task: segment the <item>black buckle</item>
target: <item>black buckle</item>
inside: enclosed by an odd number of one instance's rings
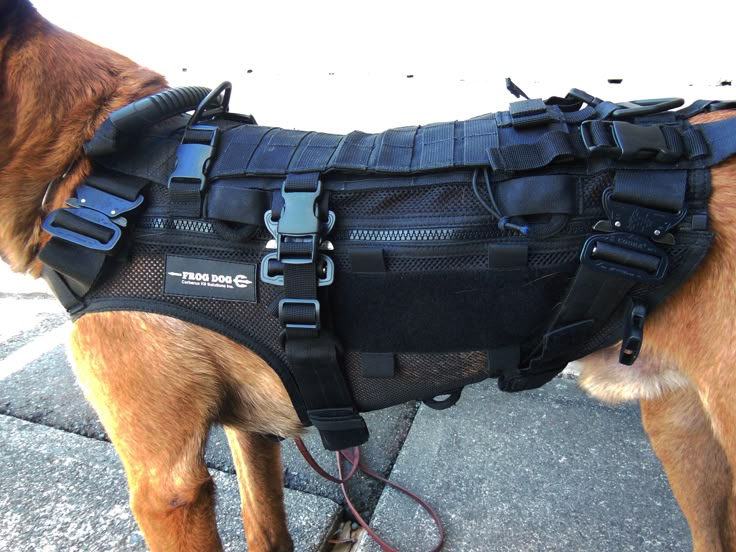
[[[620,201],[613,199],[613,188],[607,188],[602,194],[602,202],[604,209],[610,220],[614,230],[636,233],[650,238],[656,241],[662,241],[669,230],[679,224],[685,217],[687,213],[687,206],[683,205],[682,209],[676,212],[669,212]]]
[[[681,98],[672,97],[667,98],[636,100],[628,102],[621,102],[617,104],[621,107],[611,113],[610,117],[620,119],[653,114],[662,112],[682,106],[685,100]]]
[[[646,314],[646,308],[642,303],[633,302],[625,320],[625,325],[624,334],[619,359],[620,363],[626,365],[632,365],[638,357],[643,341],[643,330]]]
[[[278,253],[275,252],[265,255],[261,262],[261,268],[260,277],[263,282],[271,285],[284,286],[283,266],[283,262],[278,260]],[[334,281],[335,268],[334,261],[326,255],[319,255],[317,261],[316,275],[318,280],[318,286],[330,286]]]
[[[623,121],[584,121],[581,126],[581,133],[585,147],[593,155],[609,157],[619,160],[649,159],[653,158],[658,162],[674,162],[682,157],[682,149],[675,149],[669,148],[660,125],[653,125],[647,126],[634,124]],[[598,144],[593,131],[594,125],[599,130],[604,129],[610,137],[610,143]]]
[[[320,235],[329,233],[334,225],[335,219],[334,212],[330,211],[325,229],[319,218],[317,201],[321,193],[321,182],[318,182],[315,191],[287,191],[285,182],[281,191],[284,202],[278,221],[274,221],[271,209],[266,212],[264,218],[266,226],[277,242],[277,251],[276,258],[281,262],[287,264],[306,264],[315,262],[320,244]]]
[[[646,282],[660,281],[664,276],[667,270],[669,262],[667,253],[644,238],[634,234],[622,233],[614,233],[602,235],[595,235],[588,238],[583,246],[580,257],[581,263],[594,270],[609,273],[615,276],[633,279],[637,281]]]
[[[121,229],[104,214],[90,208],[66,208],[53,211],[42,223],[42,229],[52,236],[91,249],[101,251],[109,251],[113,249],[121,237]],[[103,227],[112,231],[111,235],[106,241],[102,241],[64,225],[57,219],[62,212],[75,216],[87,222]]]
[[[306,299],[296,299],[286,298],[279,301],[278,308],[278,318],[284,325],[287,331],[291,330],[319,332],[320,327],[320,304],[318,300]],[[300,311],[295,318],[293,312],[289,313],[289,304]],[[306,310],[299,307],[313,307],[306,318],[304,315]],[[290,322],[289,318],[298,320],[295,322]]]
[[[201,193],[204,189],[210,161],[217,146],[220,131],[217,127],[201,125],[196,125],[187,128],[193,131],[208,131],[212,134],[206,144],[200,141],[188,141],[186,133],[176,151],[176,165],[168,181],[168,188],[189,191],[197,191]]]

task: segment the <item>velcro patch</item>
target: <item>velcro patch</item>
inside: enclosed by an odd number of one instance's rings
[[[210,260],[198,258],[174,256],[168,255],[166,259],[166,266],[164,291],[165,295],[172,295],[244,302],[256,302],[256,265],[252,264]]]

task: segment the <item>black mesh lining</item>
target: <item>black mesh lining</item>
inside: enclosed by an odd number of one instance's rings
[[[601,209],[602,192],[608,187],[613,186],[614,175],[614,171],[606,171],[594,175],[585,180],[583,187],[583,205],[584,209]]]
[[[333,319],[345,324],[334,329],[345,345],[345,374],[359,410],[374,410],[410,400],[430,398],[489,377],[485,352],[458,352],[454,351],[507,345],[505,332],[514,330],[514,341],[527,349],[537,345],[577,268],[580,247],[596,221],[605,218],[601,205],[602,191],[613,184],[613,170],[583,177],[578,202],[583,214],[572,218],[556,236],[542,241],[524,237],[511,230],[501,231],[476,198],[466,173],[458,173],[457,182],[409,185],[401,178],[393,189],[387,178],[377,189],[345,189],[329,193],[329,206],[337,215],[337,225],[327,237],[335,247],[329,254],[336,264],[336,281],[329,289]],[[121,262],[86,298],[103,306],[106,300],[123,297],[138,299],[143,304],[165,303],[182,311],[199,313],[203,319],[233,330],[225,334],[252,348],[282,374],[288,368],[281,340],[282,327],[274,313],[283,289],[258,281],[258,304],[163,295],[166,255],[259,264],[269,235],[264,227],[257,228],[254,240],[239,246],[212,221],[166,218],[167,189],[161,185],[148,189],[148,210],[139,221],[139,237],[130,252],[130,263]],[[360,308],[393,297],[408,321],[405,328],[384,330],[401,337],[396,340],[396,375],[388,380],[363,378],[358,349],[380,351],[358,343],[366,338],[366,327],[375,327],[377,336],[386,325],[385,310],[375,310],[373,326],[365,325]],[[362,284],[346,285],[357,278],[350,264],[350,248],[382,248],[388,276],[386,288],[365,283],[365,298],[358,300]],[[529,244],[528,263],[522,272],[501,274],[489,270],[488,247],[490,243]],[[449,321],[460,316],[451,310],[465,300],[463,315],[476,318],[474,329],[486,328],[486,332],[475,331],[483,338],[462,340],[472,331],[463,327],[461,337],[450,336],[439,349],[430,328],[443,336],[452,334],[436,323],[436,305],[444,301]],[[620,335],[621,318],[614,317],[580,350],[586,353]],[[670,248],[673,267],[690,266],[684,256],[703,245],[678,238],[678,246]],[[666,283],[656,287],[638,286],[636,295],[659,298],[669,291]],[[525,295],[536,288],[536,293],[522,309],[512,294]],[[421,346],[409,345],[414,334],[422,334]],[[419,326],[408,314],[425,313]],[[426,281],[426,289],[415,291],[417,280]],[[405,298],[415,292],[417,306]],[[487,308],[478,305],[479,298],[485,298]],[[461,282],[468,281],[467,289],[462,289]]]
[[[485,352],[471,352],[436,354],[395,354],[396,366],[395,377],[388,379],[372,379],[363,377],[359,353],[349,352],[345,355],[346,374],[358,408],[362,411],[376,410],[411,400],[427,399],[488,378],[487,357]]]
[[[445,217],[487,214],[474,194],[470,182],[463,182],[452,184],[437,184],[430,186],[413,186],[409,188],[368,190],[345,192],[331,192],[330,197],[330,206],[338,215],[338,224],[343,220],[359,220],[367,217],[372,220],[416,218],[435,215]]]
[[[265,346],[277,358],[285,364],[286,358],[280,343],[281,325],[271,312],[271,307],[277,300],[281,288],[258,282],[259,304],[164,295],[165,255],[171,255],[247,263],[259,263],[261,256],[260,248],[242,249],[212,248],[169,245],[136,244],[128,263],[121,266],[99,284],[87,297],[91,301],[115,297],[127,297],[139,299],[162,301],[200,313],[233,328]]]

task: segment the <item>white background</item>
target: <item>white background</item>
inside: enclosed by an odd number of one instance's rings
[[[684,3],[653,1],[582,2],[468,1],[349,1],[175,1],[36,0],[37,9],[56,24],[117,51],[167,76],[172,85],[201,85],[211,87],[226,79],[234,83],[232,110],[255,114],[259,124],[343,133],[356,129],[373,132],[391,127],[461,119],[505,108],[514,98],[504,89],[504,77],[509,76],[532,97],[563,95],[573,86],[610,101],[677,96],[688,99],[733,99],[735,88],[717,86],[719,82],[736,78],[736,48],[733,41],[734,3],[707,1]],[[608,84],[609,78],[624,78],[621,85]]]

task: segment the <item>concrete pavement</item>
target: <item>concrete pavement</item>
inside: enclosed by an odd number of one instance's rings
[[[631,405],[610,409],[586,398],[570,380],[559,379],[540,390],[510,396],[497,391],[492,380],[467,389],[458,405],[442,413],[410,404],[367,415],[373,438],[364,451],[370,465],[425,497],[438,511],[449,533],[444,551],[589,550],[687,550],[691,547],[687,527],[667,485],[664,474],[641,429],[638,409]],[[9,276],[0,268],[0,550],[129,550],[146,549],[128,509],[124,476],[103,429],[75,383],[61,344],[68,327],[62,309],[44,293],[43,285]],[[290,527],[298,550],[323,550],[338,521],[345,519],[336,487],[319,479],[287,443],[283,453]],[[436,535],[425,513],[395,492],[362,479],[350,485],[360,511],[402,551],[429,551]],[[244,550],[235,476],[222,432],[216,428],[211,435],[206,458],[218,486],[218,519],[227,550]],[[308,439],[316,455],[328,466],[333,455],[320,451],[317,436]],[[363,539],[354,548],[361,552],[379,550]]]

